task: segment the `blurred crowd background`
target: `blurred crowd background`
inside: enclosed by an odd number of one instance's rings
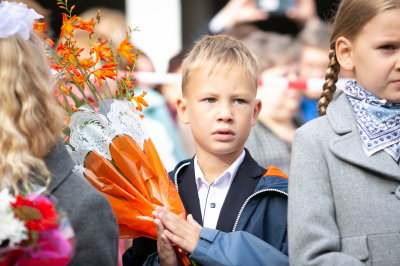
[[[329,61],[331,27],[329,21],[339,0],[171,0],[88,0],[82,1],[68,0],[69,6],[76,5],[73,13],[88,21],[96,16],[97,10],[101,10],[101,22],[96,28],[95,41],[101,33],[103,39],[112,39],[114,50],[125,38],[128,25],[132,28],[139,27],[140,31],[133,33],[132,42],[142,53],[136,65],[136,71],[180,74],[182,61],[194,42],[205,34],[228,34],[240,39],[253,51],[260,63],[262,80],[270,78],[286,78],[290,80],[317,78],[324,78]],[[284,89],[260,84],[257,97],[263,101],[263,107],[258,122],[253,128],[246,147],[261,166],[275,165],[288,175],[292,141],[295,130],[303,124],[317,117],[317,104],[321,91],[302,91],[291,88]],[[168,171],[172,170],[179,161],[193,157],[195,153],[195,145],[189,125],[182,124],[177,116],[175,105],[176,99],[181,96],[180,84],[162,84],[140,83],[135,85],[137,92],[147,91],[146,100],[150,105],[144,111],[146,126]],[[47,33],[57,44],[62,22],[62,10],[57,7],[56,0],[16,0],[29,6],[45,17],[41,22],[46,22],[50,28]],[[80,58],[88,58],[89,36],[85,31],[76,31],[75,37],[78,46],[85,49]],[[353,78],[352,73],[341,71],[340,78]],[[124,70],[128,62],[121,61],[120,68]]]
[[[207,34],[228,34],[240,39],[253,51],[260,63],[262,81],[271,78],[285,78],[289,80],[324,78],[329,60],[329,40],[331,32],[330,20],[339,0],[172,0],[95,0],[76,1],[69,0],[69,6],[76,5],[74,13],[87,22],[96,16],[97,10],[101,10],[101,22],[96,27],[95,40],[101,35],[103,39],[113,39],[112,45],[115,51],[125,38],[128,25],[132,28],[138,27],[140,31],[133,32],[131,41],[142,53],[136,65],[135,71],[181,74],[181,62],[196,40]],[[259,164],[265,167],[273,165],[288,173],[294,131],[303,124],[317,117],[317,104],[321,91],[302,91],[291,88],[284,89],[260,83],[257,97],[263,101],[263,107],[257,124],[253,128],[246,146]],[[137,92],[147,91],[146,99],[150,106],[144,110],[146,125],[168,172],[181,160],[193,157],[195,153],[195,145],[189,125],[182,124],[177,116],[175,105],[176,99],[181,96],[180,84],[152,84],[148,82],[135,84]],[[62,23],[62,9],[58,8],[55,0],[16,0],[44,15],[42,22],[46,22],[50,28],[47,33],[57,45]],[[85,31],[76,31],[75,38],[79,47],[85,49],[81,54],[81,58],[88,58],[89,37]],[[352,78],[352,73],[341,72],[341,78]],[[128,64],[123,60],[119,66],[123,71]]]

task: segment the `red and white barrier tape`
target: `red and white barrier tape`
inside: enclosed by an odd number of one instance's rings
[[[321,91],[324,83],[325,83],[325,79],[321,78],[315,78],[304,80],[289,80],[286,78],[279,78],[271,77],[260,80],[259,84],[268,88],[285,89],[291,88],[293,89],[313,91]],[[179,74],[166,73],[144,72],[132,72],[136,78],[138,83],[164,84],[181,84],[182,76]],[[338,88],[342,88],[349,79],[339,79],[337,83]]]

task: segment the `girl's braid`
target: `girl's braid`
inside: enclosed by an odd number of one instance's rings
[[[338,81],[338,77],[340,70],[340,66],[337,60],[336,55],[335,47],[334,44],[329,53],[330,62],[328,66],[327,73],[326,71],[325,78],[326,80],[323,86],[323,91],[321,95],[321,97],[318,103],[318,113],[320,117],[325,115],[328,104],[332,101],[333,97],[334,92],[335,94],[336,88],[336,82]]]

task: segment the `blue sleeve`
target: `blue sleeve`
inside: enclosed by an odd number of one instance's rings
[[[160,266],[160,264],[158,258],[158,252],[156,252],[148,256],[147,260],[144,262],[143,266]]]
[[[241,265],[245,265],[282,266],[289,265],[288,257],[281,252],[252,234],[242,231],[227,233],[208,228],[203,228],[199,236],[200,238],[193,253],[191,254],[190,258],[202,265],[206,266]]]
[[[287,230],[286,232],[285,239],[282,245],[282,247],[281,252],[288,256],[288,239]]]

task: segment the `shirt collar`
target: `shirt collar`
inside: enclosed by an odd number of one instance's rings
[[[245,149],[241,154],[227,170],[219,177],[213,182],[216,184],[221,182],[226,178],[230,178],[229,185],[230,186],[233,181],[234,177],[235,177],[238,170],[244,159],[245,155]],[[200,184],[203,183],[208,184],[203,173],[198,164],[197,158],[197,154],[194,159],[194,170],[196,181],[197,189],[199,189]]]

